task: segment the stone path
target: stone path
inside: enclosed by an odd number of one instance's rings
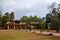
[[[43,34],[50,35],[48,34],[53,34],[53,36],[60,36],[60,33],[56,33],[50,32],[42,32],[42,35]],[[40,31],[35,31],[35,33],[41,33]],[[32,30],[31,32],[33,32]]]
[[[50,32],[42,32],[42,34],[48,34],[46,35],[53,34],[55,36],[60,36],[60,33],[56,33]],[[36,33],[40,33],[40,31],[36,31]]]

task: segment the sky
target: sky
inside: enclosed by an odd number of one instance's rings
[[[32,15],[33,17],[35,15],[39,17],[45,17],[46,15],[49,11],[48,6],[52,4],[53,2],[60,3],[60,0],[0,0],[0,12],[1,10],[3,14],[7,12],[11,13],[9,12],[13,11],[15,15],[15,19],[19,19],[23,16],[28,16],[28,17]]]

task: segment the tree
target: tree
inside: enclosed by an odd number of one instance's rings
[[[35,15],[33,18],[33,22],[38,22],[38,17]]]
[[[52,11],[52,12],[54,19],[54,23],[56,27],[56,31],[59,32],[58,23],[58,16],[57,18],[58,14],[57,16],[58,13],[56,8],[55,7]]]
[[[47,15],[46,13],[46,19],[45,26],[46,24],[45,28],[47,29],[51,29],[51,26],[50,26],[53,21],[53,19],[52,14],[48,13]],[[49,24],[50,27],[48,27]]]
[[[0,11],[0,22],[2,22],[2,13]]]
[[[9,22],[10,22],[10,16],[9,12],[6,12],[3,17],[3,21],[2,21],[4,29],[5,27],[6,29],[6,23]]]
[[[0,10],[0,27],[2,27],[2,14]]]
[[[27,18],[29,18],[27,16],[23,16],[20,20],[20,21],[25,22],[27,22]]]
[[[52,15],[54,16],[58,15],[56,14],[58,13],[56,8],[55,7],[52,11]]]
[[[14,17],[14,12],[11,12],[10,17],[10,21],[13,21]]]
[[[49,23],[52,21],[52,14],[47,14],[46,17],[46,22]]]
[[[33,17],[31,16],[27,19],[29,19],[29,22],[33,22]]]
[[[58,4],[58,7],[55,7],[56,3],[53,3],[50,7],[51,11],[50,9],[50,13],[52,14],[52,18],[50,15],[50,18],[48,14],[48,17],[46,14],[46,21],[47,23],[51,23],[51,27],[52,29],[56,29],[56,32],[59,32],[59,27],[60,21],[59,17],[60,19],[60,14],[59,16],[60,12],[59,14],[60,10],[60,4]]]
[[[28,17],[27,16],[24,16],[19,20],[26,23],[28,22]],[[28,26],[29,25],[25,26],[27,32]]]
[[[33,16],[28,17],[28,22],[38,22],[38,18],[39,19],[35,14],[34,18]]]
[[[38,23],[33,27],[36,29],[42,29],[44,26],[43,27],[44,23],[42,18],[38,18],[35,14],[34,18],[33,16],[26,17],[28,16],[23,16],[20,20],[20,21],[25,22],[29,25],[32,21],[33,22]]]
[[[59,27],[60,21],[59,17],[60,19],[60,14],[59,16],[60,12],[58,11],[57,10],[55,7],[52,11],[52,12],[54,19],[54,23],[56,27],[56,32],[59,32]]]
[[[7,12],[4,14],[5,18],[6,21],[10,21],[10,16],[9,12]]]

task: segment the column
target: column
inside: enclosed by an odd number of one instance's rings
[[[14,28],[15,30],[15,26],[14,24]]]
[[[7,29],[9,29],[9,23],[7,26]]]
[[[20,29],[21,29],[21,26],[20,26]],[[21,24],[20,24],[21,25]]]
[[[15,20],[14,22],[14,30],[15,28]]]
[[[23,25],[21,23],[23,22],[20,22],[20,29],[22,29],[21,25]]]

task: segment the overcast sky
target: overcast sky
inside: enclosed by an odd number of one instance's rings
[[[2,11],[4,15],[5,12],[9,12],[13,11],[15,15],[15,19],[19,19],[23,16],[25,15],[28,16],[33,15],[31,16],[37,15],[39,17],[44,17],[48,12],[48,6],[52,4],[53,2],[60,3],[60,0],[0,0],[0,11]]]

